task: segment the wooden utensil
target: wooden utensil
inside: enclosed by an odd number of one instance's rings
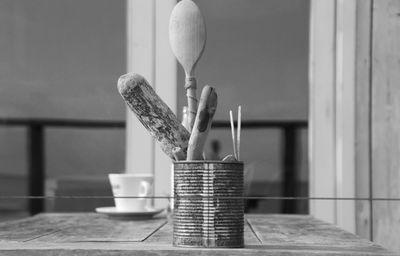
[[[237,123],[238,121],[237,128],[237,160],[240,161],[240,156],[241,140],[241,105],[239,105],[238,110],[238,119]]]
[[[225,156],[222,160],[224,162],[234,162],[238,161],[234,156],[230,154],[230,155]]]
[[[139,120],[150,133],[159,143],[162,149],[170,158],[174,159],[173,149],[177,147],[182,148],[180,154],[186,154],[190,133],[181,124],[175,115],[171,110],[155,92],[145,79],[141,75],[133,73],[129,73],[120,77],[118,81],[118,88],[119,92],[127,104]]]
[[[195,121],[189,141],[187,156],[187,160],[203,160],[203,150],[206,139],[211,126],[212,120],[217,108],[217,95],[214,88],[207,85],[203,88],[201,96],[198,110]]]
[[[181,161],[186,159],[186,156],[180,147],[175,147],[177,148],[174,148],[172,152],[174,156],[176,162],[177,161]]]
[[[188,101],[189,117],[190,130],[192,129],[197,110],[197,103],[196,90],[197,86],[194,74],[195,67],[204,50],[206,41],[206,29],[203,17],[197,5],[192,0],[181,0],[174,8],[170,16],[169,31],[170,45],[175,56],[185,71],[186,81],[185,87]]]
[[[231,132],[232,139],[233,145],[234,156],[237,160],[238,159],[237,154],[237,149],[235,133],[234,122],[233,117],[233,113],[231,109],[229,112],[230,116]]]

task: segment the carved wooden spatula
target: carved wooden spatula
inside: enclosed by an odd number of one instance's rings
[[[214,88],[207,85],[203,88],[198,109],[195,121],[189,141],[188,149],[187,154],[187,160],[203,160],[203,150],[206,139],[211,126],[214,115],[216,111],[217,105],[217,96],[216,92]]]

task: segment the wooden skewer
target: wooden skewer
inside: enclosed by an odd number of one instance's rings
[[[238,111],[238,121],[237,128],[238,126],[237,131],[237,160],[240,161],[240,153],[241,137],[241,107],[239,104]]]
[[[230,117],[231,129],[232,137],[233,147],[234,153],[234,157],[237,159],[236,141],[235,136],[235,131],[234,127],[233,114],[231,109],[230,111]]]

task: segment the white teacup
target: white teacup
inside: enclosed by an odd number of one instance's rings
[[[109,179],[111,184],[112,190],[114,197],[128,197],[130,196],[139,198],[114,198],[116,209],[120,211],[134,211],[136,212],[147,211],[149,199],[144,198],[152,195],[152,188],[154,179],[153,175],[147,174],[116,174],[109,174]]]

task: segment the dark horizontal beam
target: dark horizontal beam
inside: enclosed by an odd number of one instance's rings
[[[125,121],[119,121],[91,120],[69,119],[64,119],[42,118],[0,118],[0,126],[36,126],[38,125],[48,127],[58,127],[63,128],[61,127],[76,128],[125,128]]]
[[[46,127],[57,127],[61,128],[65,127],[72,128],[125,128],[125,121],[118,121],[90,120],[68,119],[37,118],[0,118],[0,126],[35,126],[40,125]],[[307,121],[301,120],[269,120],[265,121],[251,120],[246,121],[242,121],[241,127],[245,129],[272,128],[285,128],[289,127],[300,128],[306,128],[308,124]],[[230,121],[217,120],[212,123],[212,128],[230,128]]]
[[[307,128],[308,124],[308,122],[307,121],[299,120],[270,120],[264,121],[251,120],[247,121],[242,121],[241,123],[241,127],[244,128],[251,128],[256,129],[261,128],[259,129],[266,128],[285,128],[289,127],[298,128]],[[228,121],[214,121],[212,124],[212,128],[230,128],[230,122]],[[237,124],[237,122],[235,122],[235,127]]]

